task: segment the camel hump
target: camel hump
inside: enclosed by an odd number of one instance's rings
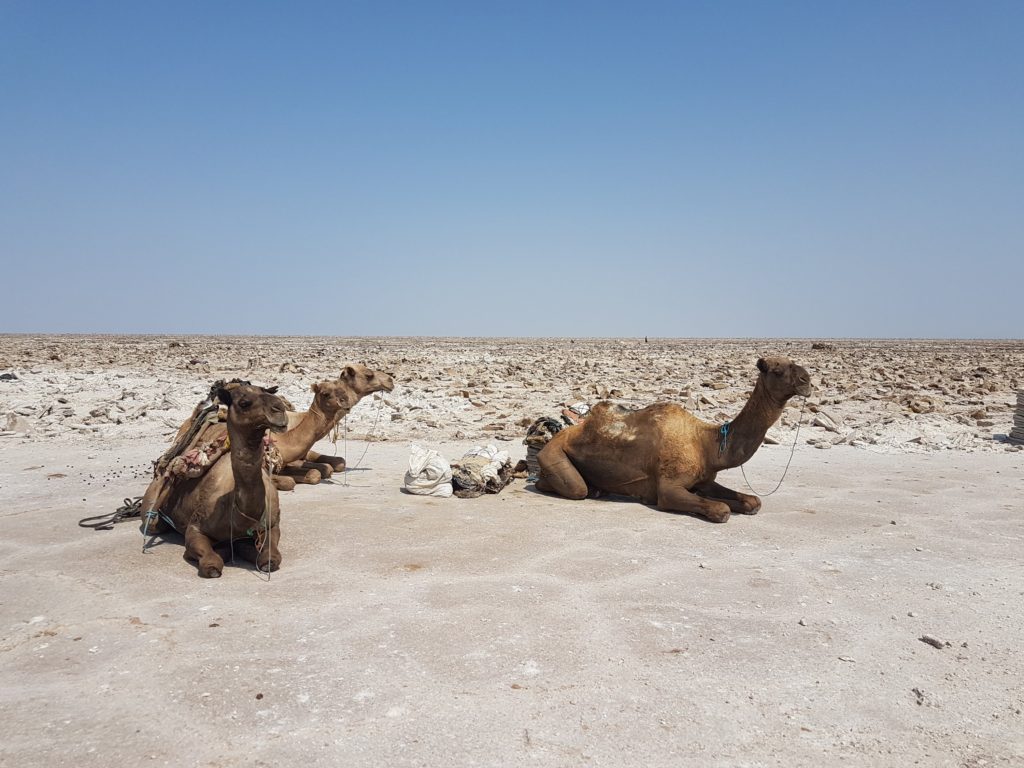
[[[601,401],[591,408],[591,417],[614,419],[620,419],[639,424],[649,420],[657,420],[688,412],[676,403],[668,402],[658,402],[642,408],[630,408],[607,401]]]

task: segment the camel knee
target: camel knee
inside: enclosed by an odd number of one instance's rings
[[[344,470],[346,466],[345,458],[320,454],[314,451],[310,451],[307,455],[306,460],[318,464],[323,464],[329,466],[333,472],[339,472]]]
[[[280,475],[272,475],[272,481],[275,487],[279,491],[293,491],[296,486],[296,482],[294,478]]]

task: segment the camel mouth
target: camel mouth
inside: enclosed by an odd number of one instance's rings
[[[809,397],[812,393],[812,386],[809,382],[799,385],[796,390],[796,394],[803,397]]]
[[[272,424],[268,426],[270,432],[279,434],[287,431],[288,423],[286,419],[285,423],[280,425],[276,424]]]

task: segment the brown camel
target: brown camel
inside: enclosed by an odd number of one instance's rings
[[[243,383],[231,383],[216,390],[217,398],[227,406],[227,432],[231,451],[217,460],[201,477],[183,480],[175,485],[159,515],[185,536],[185,558],[197,564],[199,576],[210,578],[220,577],[225,561],[213,550],[216,544],[230,541],[239,553],[263,571],[275,571],[281,564],[278,492],[272,481],[265,461],[267,444],[266,430],[283,431],[288,424],[285,403],[275,395],[276,387],[267,389]]]
[[[345,458],[320,454],[310,450],[315,443],[326,436],[350,411],[364,397],[378,391],[392,392],[395,384],[391,375],[360,364],[351,364],[344,367],[338,380],[317,382],[311,386],[315,398],[307,412],[288,412],[289,426],[287,432],[274,440],[279,457],[274,481],[279,490],[292,490],[297,482],[316,483],[345,467]]]
[[[702,421],[675,403],[658,403],[634,412],[605,401],[593,406],[587,420],[559,431],[537,455],[541,470],[536,489],[571,499],[584,499],[591,490],[634,497],[661,510],[701,515],[714,522],[727,522],[731,512],[755,515],[762,504],[758,497],[733,491],[715,482],[717,472],[744,464],[759,448],[769,427],[780,418],[788,400],[795,395],[807,396],[812,391],[808,372],[785,356],[758,359],[759,376],[749,400],[735,419],[721,426]]]

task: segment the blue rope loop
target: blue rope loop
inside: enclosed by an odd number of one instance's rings
[[[720,440],[719,453],[720,455],[724,453],[727,447],[729,430],[731,422],[727,421],[719,428]]]
[[[151,523],[159,517],[165,521],[172,530],[179,532],[173,520],[166,514],[160,510],[154,508],[147,511],[143,516],[144,522],[141,531],[143,538],[148,540],[144,541],[143,546],[143,553],[145,553],[153,544],[158,534],[149,534],[148,529]]]

